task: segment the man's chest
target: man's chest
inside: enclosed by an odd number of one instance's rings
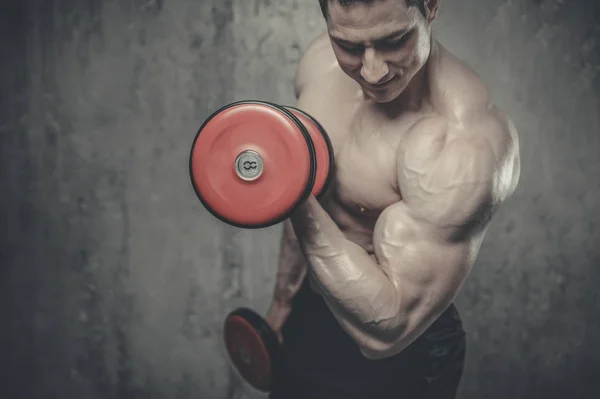
[[[362,104],[349,101],[334,101],[330,102],[331,106],[313,105],[306,104],[303,109],[317,119],[324,128],[331,141],[334,151],[335,168],[333,178],[329,187],[324,205],[334,218],[340,218],[340,222],[348,217],[367,218],[375,217],[384,209],[402,198],[397,182],[397,152],[402,144],[402,139],[410,124],[410,118],[398,119],[392,123]]]

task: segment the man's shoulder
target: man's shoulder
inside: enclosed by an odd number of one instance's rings
[[[306,48],[298,64],[295,81],[296,96],[300,93],[306,85],[316,82],[334,72],[338,67],[337,62],[327,31],[319,35],[310,42]]]
[[[517,130],[512,120],[494,101],[487,85],[470,67],[446,51],[436,62],[432,98],[434,112],[428,113],[415,124],[407,137],[406,144],[413,150],[417,148],[427,151],[429,160],[460,158],[464,161],[470,157],[480,159],[483,163],[488,157],[496,174],[502,177],[504,184],[503,196],[513,192],[518,182],[520,172],[519,143]]]
[[[489,109],[492,102],[490,89],[480,76],[470,66],[440,45],[430,66],[430,77],[431,95],[434,108],[447,117],[461,124],[473,117]]]
[[[450,131],[456,132],[456,138],[490,141],[493,145],[496,155],[500,156],[509,149],[510,145],[518,140],[517,131],[511,119],[495,102],[488,86],[478,74],[464,62],[446,50],[442,50],[439,61],[435,65],[436,72],[433,84],[433,96],[434,108],[438,111],[439,119],[445,121]]]

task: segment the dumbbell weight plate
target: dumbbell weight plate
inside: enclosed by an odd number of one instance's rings
[[[276,335],[264,319],[249,308],[240,308],[227,315],[224,325],[224,334],[225,346],[232,364],[244,380],[256,389],[263,392],[270,391],[273,381],[273,371],[276,367],[279,354],[279,344]]]
[[[289,213],[309,196],[313,189],[317,172],[317,157],[314,144],[306,127],[291,111],[273,104],[257,101],[240,101],[226,106],[213,113],[198,130],[192,146],[189,165],[192,185],[200,201],[214,216],[228,224],[245,228],[261,228],[276,224],[287,218]]]

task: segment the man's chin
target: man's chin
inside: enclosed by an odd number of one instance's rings
[[[375,96],[374,98],[373,96],[373,101],[380,104],[384,104],[392,102],[398,96]]]
[[[372,99],[372,101],[382,104],[391,102],[395,100],[401,93],[401,91],[395,90],[388,90],[381,92],[367,91],[367,96]]]

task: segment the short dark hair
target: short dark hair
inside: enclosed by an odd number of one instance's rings
[[[379,0],[318,0],[324,17],[327,20],[329,16],[328,10],[329,2],[334,1],[343,6],[348,6],[352,5],[356,3],[361,3],[370,4]],[[426,16],[425,4],[425,0],[405,0],[408,7],[417,7],[423,16]]]

